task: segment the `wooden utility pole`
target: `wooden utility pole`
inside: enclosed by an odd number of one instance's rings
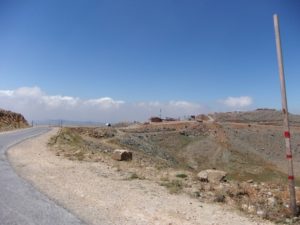
[[[282,107],[284,132],[286,151],[286,157],[288,161],[288,178],[290,197],[290,209],[293,216],[296,216],[298,212],[296,203],[295,182],[293,168],[293,163],[291,145],[290,136],[290,132],[288,114],[288,110],[286,93],[286,89],[284,72],[282,52],[281,45],[280,35],[279,22],[278,16],[275,14],[273,16],[275,32],[276,44],[279,73],[281,88]]]

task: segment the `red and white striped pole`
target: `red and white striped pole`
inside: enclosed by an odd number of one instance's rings
[[[288,161],[288,180],[289,184],[290,200],[290,209],[293,216],[297,216],[297,210],[295,188],[295,184],[293,168],[293,163],[291,145],[290,136],[291,138],[290,132],[288,114],[288,110],[286,93],[286,89],[284,72],[283,61],[280,36],[279,24],[279,20],[278,17],[275,13],[273,16],[275,32],[276,43],[277,55],[278,64],[281,87],[282,109],[283,115],[283,120],[284,132],[286,151],[286,157]]]

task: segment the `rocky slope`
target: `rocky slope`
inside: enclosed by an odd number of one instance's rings
[[[104,162],[114,166],[119,171],[131,171],[130,179],[145,179],[155,181],[169,189],[171,193],[177,193],[184,192],[202,201],[211,201],[229,204],[234,206],[245,212],[283,224],[300,224],[298,220],[293,222],[293,218],[289,218],[287,181],[285,151],[282,122],[282,115],[280,111],[264,109],[254,111],[244,112],[216,113],[208,116],[208,120],[177,121],[156,123],[134,124],[124,127],[75,127],[62,129],[59,134],[51,139],[50,144],[58,157],[64,156],[72,160],[95,162]],[[299,187],[300,181],[298,175],[300,171],[300,122],[300,115],[290,115],[292,144],[296,182]],[[199,171],[214,169],[227,172],[227,182],[213,184],[209,182],[203,182],[196,177]],[[120,148],[131,150],[133,154],[133,160],[129,162],[117,162],[110,159],[113,151]],[[300,189],[297,187],[297,199],[300,199]]]
[[[209,115],[213,118],[218,122],[227,122],[248,123],[253,123],[269,125],[282,125],[282,121],[283,117],[282,112],[274,109],[256,109],[258,110],[243,112],[238,111],[232,112],[220,113],[216,113]],[[300,126],[300,115],[295,115],[290,113],[289,116],[289,120],[291,125]]]
[[[284,140],[282,136],[282,126],[266,125],[251,123],[223,123],[212,121],[201,122],[193,121],[176,121],[134,125],[125,127],[91,127],[87,128],[81,127],[64,128],[56,135],[51,138],[49,145],[57,157],[65,157],[73,161],[98,162],[107,164],[113,167],[116,171],[129,173],[126,180],[147,180],[154,181],[168,189],[172,193],[186,193],[202,202],[217,202],[232,206],[252,215],[271,220],[279,224],[299,224],[299,220],[291,218],[288,210],[289,196],[287,187],[286,162],[284,154]],[[198,178],[203,171],[217,171],[214,169],[226,171],[227,176],[224,181],[215,183]],[[133,159],[129,161],[116,161],[111,158],[114,149],[130,149],[133,153]],[[300,155],[293,141],[296,175],[299,170]],[[296,141],[300,135],[300,127],[292,127],[292,135]],[[300,199],[300,191],[297,187],[297,199]]]
[[[28,127],[29,125],[24,116],[18,113],[13,112],[2,109],[0,109],[0,131],[5,131],[15,129]]]

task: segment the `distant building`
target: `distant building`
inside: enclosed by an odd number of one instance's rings
[[[149,120],[152,122],[162,122],[163,120],[159,117],[151,117]]]
[[[174,118],[168,117],[167,118],[166,116],[165,121],[177,121],[179,120]]]

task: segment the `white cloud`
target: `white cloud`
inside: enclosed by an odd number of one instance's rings
[[[18,96],[21,97],[39,97],[43,95],[43,94],[40,88],[38,87],[22,87],[13,91],[10,92],[14,93],[11,95],[18,97]]]
[[[49,107],[53,107],[70,106],[76,106],[80,102],[79,98],[75,98],[68,96],[63,96],[57,95],[55,96],[41,96],[41,98],[44,104]]]
[[[189,108],[197,108],[201,106],[198,104],[185,101],[171,101],[168,103],[172,106],[176,107]]]
[[[15,93],[13,91],[9,90],[0,90],[0,96],[11,96]]]
[[[12,96],[14,92],[10,90],[0,90],[0,96]]]
[[[229,97],[224,100],[221,100],[221,104],[222,103],[227,106],[230,107],[234,108],[235,107],[239,108],[241,107],[245,107],[249,106],[253,104],[253,99],[251,97],[247,96],[242,96],[238,97]]]
[[[121,105],[125,103],[124,101],[116,100],[111,99],[113,98],[107,97],[102,97],[104,98],[92,99],[85,101],[86,104],[94,106],[98,106],[105,109],[108,109],[112,107],[117,108]]]
[[[14,90],[0,90],[0,107],[6,109],[22,113],[29,121],[34,120],[61,119],[72,120],[109,122],[128,121],[144,121],[153,116],[158,116],[161,112],[163,117],[179,117],[207,112],[204,107],[196,103],[181,100],[179,101],[172,101],[166,102],[154,101],[134,103],[128,103],[122,100],[117,100],[110,97],[103,97],[92,99],[82,99],[78,97],[57,95],[48,95],[38,87],[22,87]]]

